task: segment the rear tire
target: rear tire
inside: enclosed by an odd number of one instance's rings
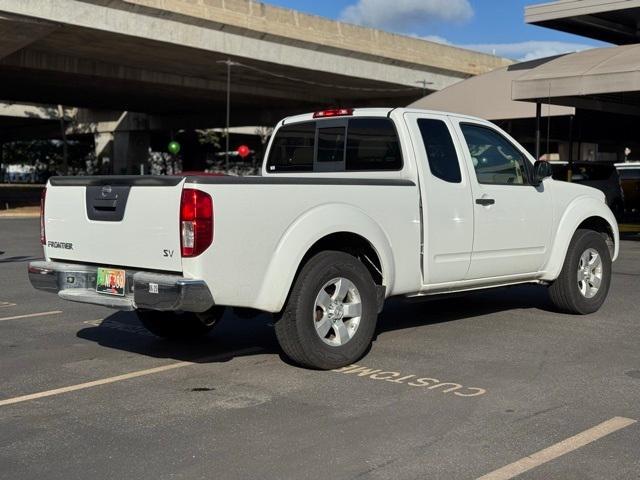
[[[203,313],[161,311],[145,310],[137,310],[136,313],[143,326],[153,334],[159,337],[172,340],[177,339],[185,339],[194,338],[206,335],[210,331],[218,324],[224,313],[224,307],[214,307],[208,311]]]
[[[300,272],[293,286],[287,303],[280,317],[275,324],[275,332],[280,345],[286,355],[297,364],[307,367],[325,370],[346,366],[360,359],[371,345],[378,317],[376,286],[367,268],[353,256],[339,251],[325,251],[317,254],[306,263]]]
[[[584,315],[595,312],[600,309],[606,298],[609,290],[611,278],[611,259],[609,249],[602,235],[592,230],[578,229],[574,235],[571,241],[562,270],[559,276],[549,288],[550,297],[555,307],[562,312]]]

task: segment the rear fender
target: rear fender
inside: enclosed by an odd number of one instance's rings
[[[548,261],[544,269],[545,273],[541,279],[548,281],[553,281],[559,276],[566,257],[571,239],[581,223],[592,217],[599,217],[605,220],[608,224],[613,234],[614,250],[611,260],[617,259],[619,248],[619,232],[616,220],[613,214],[609,208],[603,201],[590,197],[578,197],[569,204],[564,213],[559,223],[553,243],[551,253]]]
[[[315,207],[299,216],[287,229],[281,238],[273,254],[256,301],[256,307],[262,310],[273,312],[281,311],[285,303],[297,271],[304,256],[316,242],[329,235],[343,232],[356,234],[366,239],[377,253],[381,263],[383,276],[383,283],[387,288],[387,292],[391,292],[395,277],[395,267],[389,239],[377,222],[370,217],[363,211],[351,205],[334,203]]]

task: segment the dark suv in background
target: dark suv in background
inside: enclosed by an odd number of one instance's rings
[[[618,172],[614,164],[610,163],[592,162],[573,162],[572,175],[572,182],[581,184],[595,188],[602,191],[606,197],[606,202],[614,214],[618,222],[622,222],[625,209],[624,196]],[[557,180],[568,181],[568,162],[562,161],[552,161],[553,178]]]
[[[640,212],[640,162],[628,162],[624,163],[616,164],[622,187],[624,193],[625,209],[629,212],[636,213]]]

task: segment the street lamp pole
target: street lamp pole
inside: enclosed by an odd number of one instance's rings
[[[225,136],[225,168],[227,172],[229,168],[229,158],[230,142],[229,135],[230,123],[231,101],[231,67],[235,65],[240,65],[236,62],[234,62],[229,59],[221,61],[215,63],[221,64],[225,64],[227,67],[227,74],[226,97],[226,113]]]
[[[227,81],[226,104],[226,128],[225,137],[226,141],[225,160],[225,169],[227,173],[229,169],[229,158],[230,140],[229,136],[230,120],[230,113],[231,91],[231,61],[227,60]]]
[[[421,85],[422,86],[423,94],[425,97],[427,94],[427,87],[428,85],[432,85],[435,83],[424,79],[423,80],[419,80],[414,83],[416,83]]]

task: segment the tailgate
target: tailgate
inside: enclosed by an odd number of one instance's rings
[[[152,182],[153,177],[117,178],[87,177],[83,178],[52,179],[46,193],[45,210],[45,229],[46,235],[45,256],[49,259],[62,260],[103,265],[177,272],[182,272],[180,245],[179,212],[183,179],[175,177],[160,178]]]

